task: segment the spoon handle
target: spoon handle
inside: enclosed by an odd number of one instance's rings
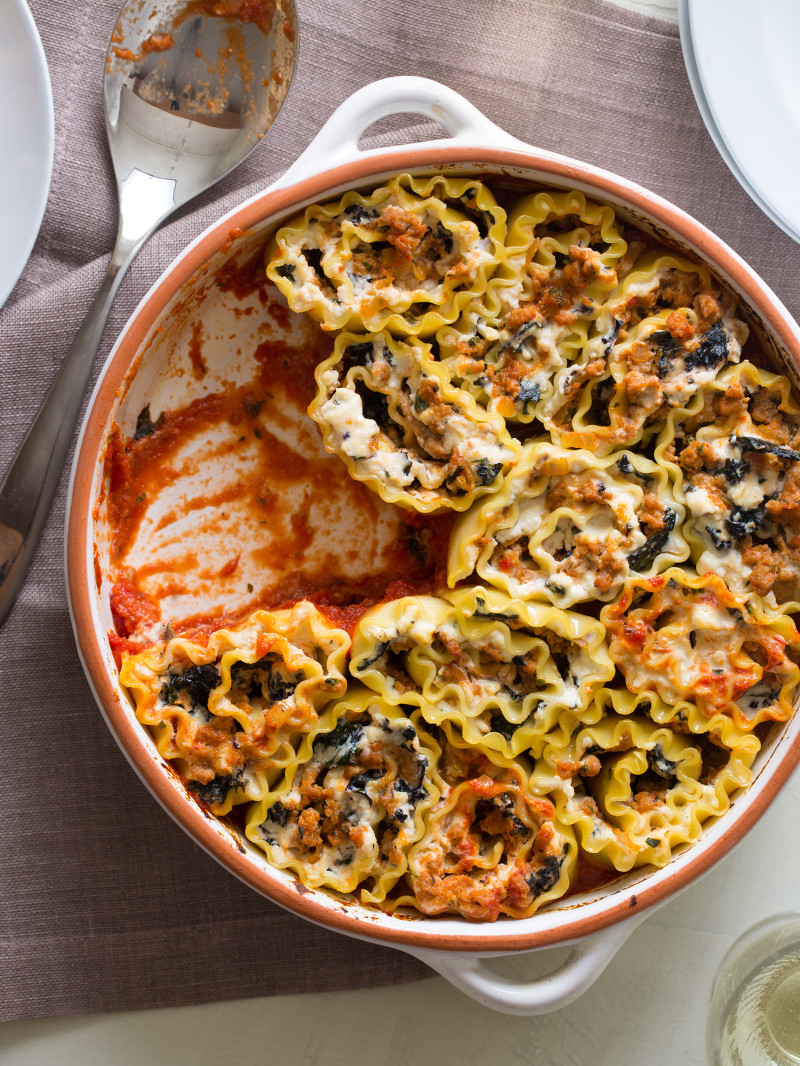
[[[120,282],[142,242],[120,234],[100,288],[46,397],[0,485],[0,623],[6,617],[24,580],[56,492],[109,311]]]

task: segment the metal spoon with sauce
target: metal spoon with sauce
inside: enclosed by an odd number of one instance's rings
[[[104,84],[107,130],[118,190],[119,216],[117,239],[103,282],[34,421],[0,485],[0,622],[6,616],[23,582],[54,497],[112,301],[125,272],[145,240],[171,213],[222,178],[251,152],[275,120],[289,90],[296,61],[297,18],[294,0],[161,0],[158,12],[140,0],[128,0],[121,12],[109,43]]]

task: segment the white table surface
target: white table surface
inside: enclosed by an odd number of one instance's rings
[[[10,1023],[0,1026],[0,1060],[4,1066],[106,1066],[168,1066],[209,1063],[351,1066],[352,1062],[384,1066],[425,1066],[429,1063],[506,1066],[699,1066],[705,1063],[703,1035],[713,974],[734,939],[756,921],[778,911],[800,909],[800,858],[794,845],[796,813],[800,806],[800,774],[798,770],[751,834],[713,871],[649,917],[633,934],[591,989],[573,1005],[543,1017],[518,1019],[496,1013],[470,1001],[438,977],[397,987],[313,995],[279,996],[179,1008]],[[558,949],[498,963],[498,969],[518,977],[543,973],[559,964],[567,952]],[[616,0],[621,6],[675,20],[677,0]]]

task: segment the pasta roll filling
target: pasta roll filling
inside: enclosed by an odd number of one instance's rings
[[[491,417],[478,407],[469,394],[452,386],[441,366],[433,361],[427,344],[409,345],[385,333],[364,335],[342,334],[337,340],[333,356],[317,368],[318,393],[308,411],[321,427],[326,448],[343,458],[354,478],[369,483],[385,500],[424,511],[443,506],[464,509],[475,496],[490,491],[519,455],[519,446],[510,437],[501,420]]]
[[[444,327],[437,336],[443,358],[462,384],[506,418],[528,422],[536,416],[539,404],[552,394],[552,378],[562,366],[579,352],[598,302],[617,282],[615,265],[628,247],[618,231],[613,212],[587,200],[579,193],[540,193],[522,200],[509,219],[508,255],[500,267],[491,289],[497,307],[489,310],[476,300],[453,327]]]
[[[346,633],[330,628],[311,604],[301,603],[291,611],[255,613],[242,628],[213,632],[206,647],[178,637],[124,659],[120,679],[134,693],[138,719],[152,728],[159,752],[176,766],[188,788],[216,813],[226,813],[232,804],[260,798],[283,767],[296,758],[297,747],[319,723],[318,709],[347,687],[342,671],[350,640]],[[294,645],[286,634],[298,641]]]
[[[427,179],[401,175],[366,197],[350,191],[337,203],[311,206],[277,232],[268,257],[268,275],[281,289],[293,310],[309,311],[327,328],[391,329],[426,336],[443,323],[453,321],[470,296],[482,293],[504,255],[505,214],[486,187],[475,181],[437,177]]]
[[[427,833],[409,854],[409,873],[414,897],[409,901],[427,915],[455,913],[473,920],[494,921],[503,913],[512,917],[527,917],[546,901],[564,894],[568,887],[576,853],[570,833],[556,822],[553,804],[532,794],[519,766],[499,764],[480,751],[457,748],[445,741],[439,768],[448,789],[439,804],[430,812]]]
[[[764,720],[786,721],[792,713],[791,698],[800,674],[794,658],[800,645],[800,635],[789,617],[767,614],[755,599],[745,599],[732,593],[716,574],[696,576],[674,569],[655,579],[632,579],[618,603],[604,608],[600,615],[607,628],[610,653],[632,692],[657,692],[670,706],[684,702],[708,719],[717,714],[729,715],[741,729],[750,730]]]
[[[630,571],[651,574],[689,556],[689,548],[680,531],[686,510],[676,501],[666,472],[649,460],[629,452],[601,461],[587,451],[566,451],[554,445],[535,443],[524,446],[521,460],[501,491],[465,514],[454,531],[447,576],[451,585],[476,569],[481,578],[517,597],[543,599],[565,606],[588,600],[608,600],[617,595]]]
[[[310,759],[295,769],[290,781],[266,800],[248,828],[249,837],[267,848],[271,861],[281,868],[293,868],[304,883],[313,886],[325,885],[349,892],[361,883],[371,886],[370,898],[381,899],[406,868],[406,851],[422,834],[422,814],[440,794],[435,781],[435,753],[421,741],[415,724],[398,709],[384,706],[372,693],[350,697],[334,709],[335,726],[316,735]]]
[[[753,591],[779,605],[800,599],[800,407],[791,399],[789,381],[746,364],[738,375],[728,375],[706,391],[702,408],[676,427],[673,438],[664,452],[667,460],[676,464],[683,478],[682,492],[692,518],[688,531],[696,548],[698,571],[717,571],[731,588],[744,592]]]
[[[732,316],[722,317],[718,305],[714,302],[706,317],[686,307],[643,320],[621,341],[622,330],[598,337],[588,343],[582,361],[559,376],[554,397],[548,406],[544,420],[565,446],[599,448],[605,455],[610,449],[637,440],[656,423],[663,422],[670,409],[688,405],[696,393],[728,365],[739,361],[748,327]]]
[[[697,735],[677,733],[642,716],[627,718],[610,717],[579,731],[565,747],[551,746],[544,752],[542,773],[552,772],[558,813],[563,821],[576,827],[582,849],[622,872],[644,863],[666,864],[676,846],[697,840],[707,819],[729,809],[731,792],[750,783],[750,766],[760,746],[755,737],[727,731],[725,738],[716,730]]]
[[[602,628],[597,622],[540,605],[524,604],[488,590],[479,589],[450,594],[447,599],[416,597],[395,601],[369,611],[361,620],[354,635],[351,673],[393,702],[414,702],[429,722],[456,721],[470,743],[482,742],[509,755],[542,743],[542,736],[557,724],[562,711],[582,712],[587,706],[595,686],[613,675],[613,667],[604,649]]]

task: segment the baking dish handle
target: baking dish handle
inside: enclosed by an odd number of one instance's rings
[[[482,1005],[501,1012],[518,1016],[544,1014],[568,1005],[583,994],[594,983],[623,944],[646,915],[637,914],[606,929],[575,942],[566,961],[551,973],[531,980],[517,980],[503,977],[488,966],[486,957],[416,948],[411,952],[465,994]]]
[[[336,109],[303,153],[273,187],[287,187],[305,178],[354,159],[380,154],[387,149],[360,150],[358,146],[359,139],[373,123],[386,116],[401,113],[419,114],[440,124],[447,132],[447,138],[413,144],[415,150],[429,145],[466,144],[530,150],[530,145],[526,145],[498,127],[462,96],[446,86],[430,79],[411,76],[397,76],[376,81],[357,90]]]

